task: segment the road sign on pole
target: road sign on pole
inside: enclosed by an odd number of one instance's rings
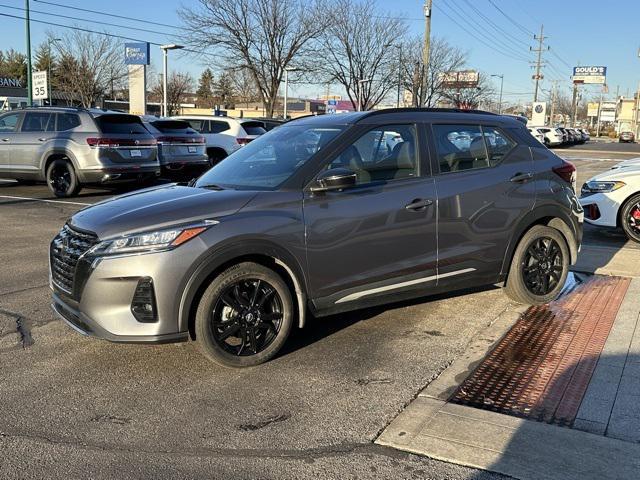
[[[32,79],[31,83],[32,89],[32,99],[48,99],[48,75],[47,71],[36,71],[32,73]]]

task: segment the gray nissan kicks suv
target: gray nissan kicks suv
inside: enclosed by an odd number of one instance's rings
[[[50,245],[51,279],[54,310],[78,332],[118,342],[169,342],[193,339],[210,359],[227,366],[254,366],[275,356],[294,326],[303,327],[310,314],[316,317],[458,289],[501,282],[512,299],[527,304],[543,304],[557,297],[580,247],[583,213],[575,194],[575,168],[538,143],[518,120],[488,113],[447,110],[398,109],[303,118],[288,123],[248,144],[188,185],[170,184],[123,195],[81,210],[70,219]]]
[[[149,180],[154,179],[160,174],[160,167],[158,162],[156,140],[145,128],[138,116],[105,110],[57,107],[35,107],[13,111],[0,115],[0,178],[14,178],[20,182],[46,181],[53,194],[58,197],[75,196],[85,184],[108,184]]]

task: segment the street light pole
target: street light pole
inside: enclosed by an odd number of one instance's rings
[[[499,99],[498,114],[501,114],[502,108],[503,87],[504,74],[493,74],[490,76],[494,77],[498,77],[501,79],[500,90]]]
[[[285,67],[285,73],[284,71],[285,77],[285,86],[283,112],[283,116],[285,121],[287,120],[287,116],[288,90],[288,73],[289,69]]]
[[[160,48],[163,52],[163,111],[162,113],[164,117],[168,116],[168,54],[168,50],[180,49],[184,48],[184,46],[173,44],[166,45],[161,45]]]
[[[25,20],[26,42],[27,66],[27,102],[28,106],[32,106],[33,102],[32,83],[32,66],[31,49],[30,26],[30,9],[29,0],[25,0]]]
[[[398,47],[399,55],[398,77],[397,96],[397,103],[396,107],[399,108],[400,106],[401,84],[402,86],[402,73],[401,75],[402,67],[402,46],[401,44],[396,46],[397,49]]]

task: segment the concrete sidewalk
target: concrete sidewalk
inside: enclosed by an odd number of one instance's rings
[[[632,279],[620,306],[580,405],[573,428],[566,428],[448,402],[452,395],[514,325],[521,314],[521,310],[506,311],[471,344],[467,351],[421,393],[379,436],[377,443],[444,461],[500,473],[523,479],[573,479],[578,480],[611,478],[636,480],[640,469],[640,352],[640,279]]]

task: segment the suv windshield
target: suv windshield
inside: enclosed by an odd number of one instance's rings
[[[188,123],[183,121],[177,120],[156,120],[149,123],[163,134],[171,133],[175,134],[180,133],[184,133],[193,134],[197,133],[192,129]]]
[[[228,157],[199,178],[195,186],[202,187],[213,185],[224,188],[247,189],[274,189],[284,182],[317,152],[339,133],[343,130],[345,126],[319,127],[290,125],[273,130],[250,143]]]

